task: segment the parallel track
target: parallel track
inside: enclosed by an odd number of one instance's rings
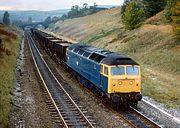
[[[160,126],[156,123],[147,117],[142,114],[133,108],[131,106],[129,109],[125,110],[120,110],[119,113],[122,118],[128,122],[128,125],[129,123],[132,127],[137,128],[160,128]]]
[[[50,108],[54,109],[55,117],[53,118],[56,118],[56,123],[59,122],[60,127],[67,127],[65,128],[72,127],[89,127],[93,128],[94,127],[92,123],[84,114],[80,109],[78,106],[65,90],[61,84],[59,82],[50,69],[42,57],[35,44],[34,43],[33,39],[31,37],[30,33],[26,32],[25,35],[28,41],[29,46],[35,65],[43,83],[46,91],[46,95],[48,95],[48,99],[47,103],[48,103]]]

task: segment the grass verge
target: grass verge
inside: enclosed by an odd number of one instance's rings
[[[19,34],[18,36],[14,34],[16,37],[17,38],[12,38],[9,36],[8,36],[1,33],[0,34],[1,39],[2,37],[4,48],[9,51],[9,55],[5,52],[1,52],[0,57],[0,127],[5,128],[3,127],[8,127],[8,116],[10,112],[11,106],[12,89],[15,81],[15,71],[17,60],[17,59],[19,52],[19,46],[21,38],[21,37]],[[3,30],[10,33],[10,35],[16,32],[15,28],[13,28],[1,26]],[[7,38],[11,38],[10,40]]]

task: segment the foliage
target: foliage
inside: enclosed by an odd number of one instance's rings
[[[80,9],[78,5],[76,5],[71,7],[71,11],[69,12],[68,13],[68,17],[71,18],[79,17],[80,15],[79,11],[80,13]]]
[[[61,18],[61,20],[64,20],[70,18],[75,18],[84,16],[92,14],[97,12],[101,10],[104,10],[104,8],[97,8],[97,4],[95,2],[93,6],[88,6],[88,4],[86,3],[84,3],[82,8],[81,8],[77,5],[71,7],[71,11],[69,11],[67,15],[65,13]]]
[[[167,22],[171,22],[172,20],[171,15],[172,17],[172,8],[175,4],[175,1],[173,0],[167,0],[167,2],[164,12],[165,17]]]
[[[180,39],[180,1],[176,0],[176,2],[174,6],[172,8],[172,17],[173,29],[178,38]]]
[[[63,14],[60,19],[61,20],[63,21],[69,17],[65,14]]]
[[[28,19],[27,23],[32,23],[32,17],[28,17]]]
[[[21,20],[15,20],[17,21],[13,21],[12,24],[16,26],[20,26],[26,23],[27,22],[25,22]]]
[[[167,0],[167,4],[164,12],[165,17],[167,22],[172,22],[173,28],[174,31],[178,38],[180,38],[180,2],[177,0]]]
[[[148,18],[156,14],[164,9],[166,4],[166,0],[142,0],[143,6],[144,4],[144,9],[146,17]]]
[[[133,1],[134,0],[125,0],[124,3],[121,8],[121,14],[124,14],[126,8],[128,4],[129,3]]]
[[[55,23],[60,20],[60,17],[55,16],[53,17],[52,18],[51,22]]]
[[[3,17],[3,23],[7,25],[11,24],[10,23],[10,17],[9,19],[10,15],[6,10]]]
[[[50,25],[48,24],[51,24],[51,17],[50,16],[46,18],[43,23],[44,27],[46,28]]]
[[[122,9],[123,9],[121,13],[122,15],[122,21],[125,26],[125,28],[131,30],[138,27],[144,19],[144,11],[140,2],[132,1],[128,2],[130,1],[127,2],[127,0],[124,4]]]

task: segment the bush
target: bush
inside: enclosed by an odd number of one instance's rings
[[[175,1],[173,0],[167,0],[167,2],[164,12],[165,17],[167,22],[171,22],[172,20],[171,15],[172,17],[172,8],[175,4]]]
[[[143,4],[146,17],[147,18],[148,18],[155,15],[156,14],[164,9],[166,4],[166,0],[142,0],[142,2]]]
[[[134,1],[129,2],[125,3],[125,5],[123,5],[121,13],[122,15],[122,21],[125,26],[126,29],[131,30],[140,26],[141,22],[144,21],[144,11],[141,5],[141,3]]]
[[[174,6],[172,8],[172,18],[171,16],[173,24],[173,29],[178,38],[180,39],[180,2],[177,0],[176,1],[176,2]]]

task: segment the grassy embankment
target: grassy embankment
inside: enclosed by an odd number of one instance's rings
[[[78,41],[98,47],[108,49],[112,51],[128,55],[134,59],[139,62],[142,68],[142,91],[143,95],[152,97],[154,99],[159,102],[164,103],[167,107],[178,108],[180,109],[180,105],[177,103],[180,103],[180,85],[179,81],[180,75],[180,41],[175,38],[172,31],[172,25],[163,23],[163,12],[160,13],[144,22],[144,24],[140,28],[130,31],[125,31],[121,23],[120,12],[120,8],[116,8],[110,10],[102,11],[96,14],[84,17],[74,19],[66,20],[63,22],[59,22],[47,30],[55,33],[58,35],[64,35],[72,38]]]
[[[11,104],[12,90],[15,80],[15,70],[17,59],[19,52],[19,46],[21,38],[21,36],[16,34],[17,33],[22,33],[13,27],[9,27],[1,25],[0,26],[0,38],[2,39],[3,43],[3,48],[0,49],[0,127],[7,127],[8,125],[8,116],[11,108]]]

